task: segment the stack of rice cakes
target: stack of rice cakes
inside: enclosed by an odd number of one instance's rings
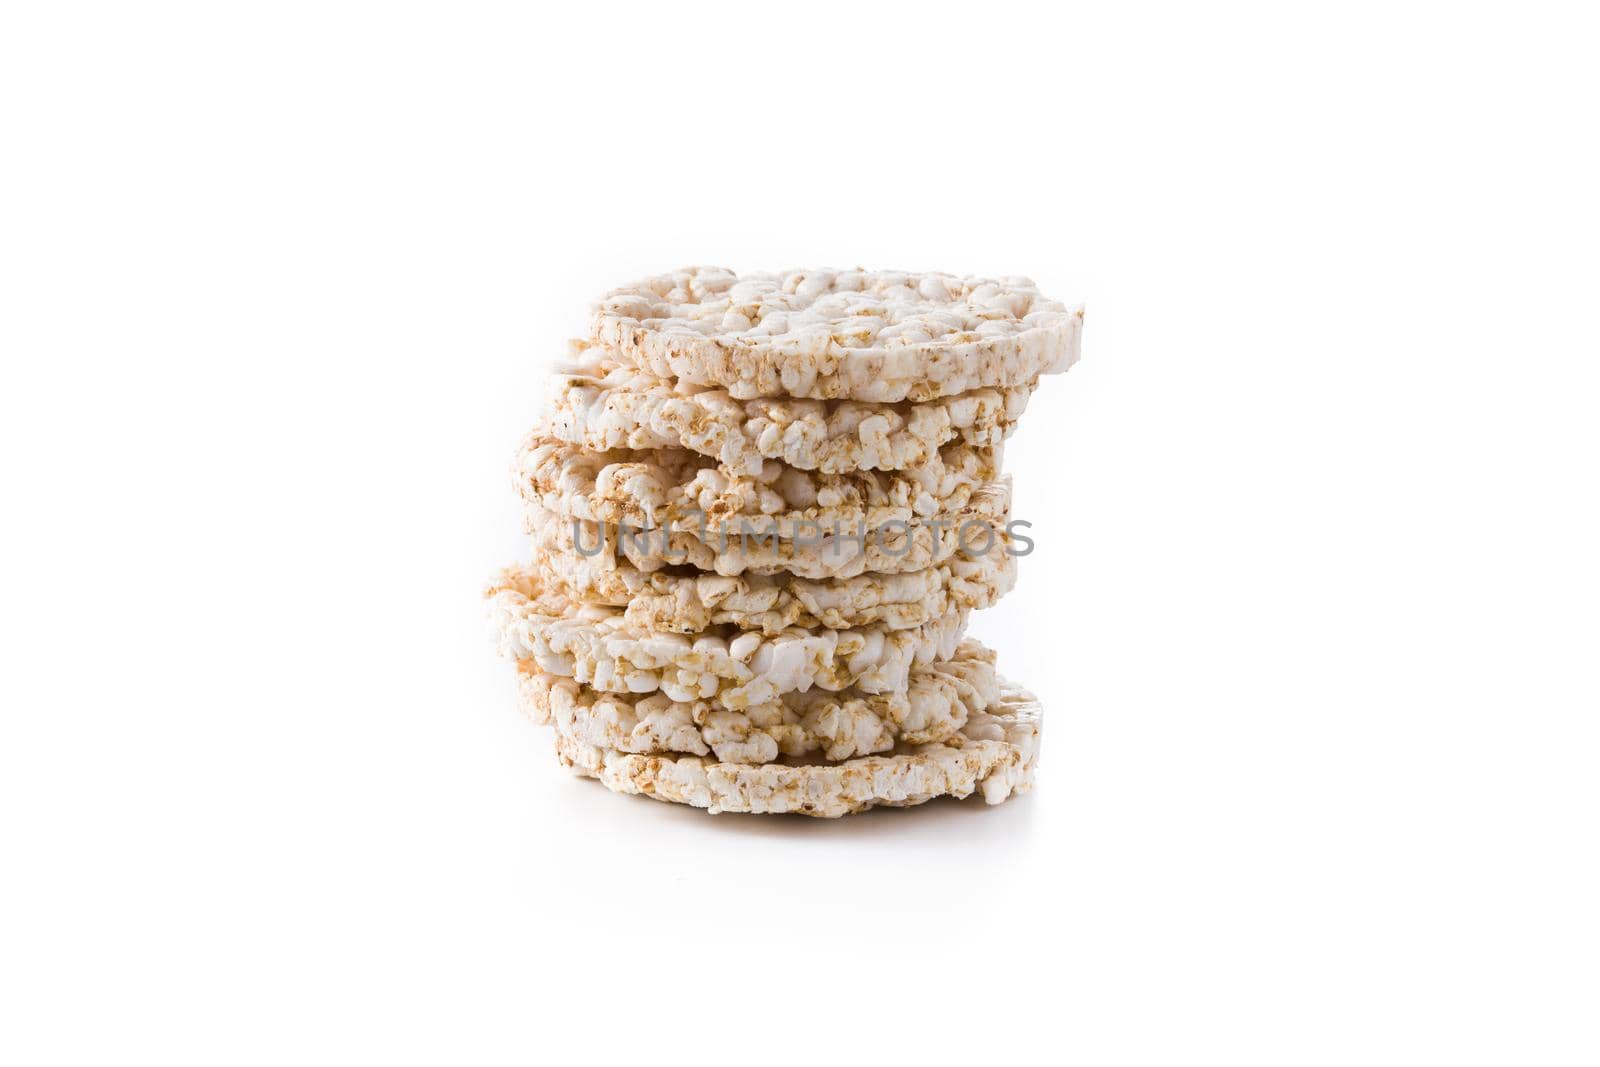
[[[990,804],[1031,788],[1042,718],[1034,697],[996,675],[993,652],[963,636],[970,611],[991,605],[1015,584],[1017,546],[1009,534],[1009,484],[1001,472],[1002,447],[1041,375],[1064,371],[1077,359],[1083,310],[1044,299],[1028,279],[820,270],[739,276],[719,268],[687,268],[611,292],[596,307],[588,340],[574,342],[544,419],[522,444],[512,470],[534,545],[530,563],[506,571],[487,593],[501,652],[516,662],[521,700],[536,721],[554,726],[559,761],[613,789],[720,811],[792,812],[824,817],[981,791]]]

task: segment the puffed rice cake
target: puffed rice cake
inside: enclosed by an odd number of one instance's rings
[[[790,692],[772,701],[733,711],[715,700],[675,701],[660,693],[646,695],[601,693],[572,679],[551,675],[526,660],[518,662],[518,693],[524,708],[537,724],[554,724],[577,742],[631,754],[660,755],[678,754],[711,755],[726,763],[770,763],[782,757],[816,756],[832,762],[882,752],[901,744],[945,742],[961,729],[973,713],[982,712],[1000,698],[993,653],[971,639],[961,642],[950,659],[913,667],[906,691],[872,695],[857,690]]]
[[[649,278],[606,294],[594,310],[590,339],[656,377],[724,388],[736,399],[772,396],[881,402],[926,401],[983,388],[1024,385],[1042,374],[1065,371],[1078,357],[1083,310],[1044,298],[1031,280],[1019,277],[993,279],[929,273],[800,270],[739,276],[723,268],[692,267]]]
[[[800,470],[770,459],[756,475],[732,474],[709,457],[680,448],[594,452],[555,438],[541,429],[529,435],[519,450],[513,471],[515,485],[525,500],[564,517],[649,528],[692,525],[703,533],[733,532],[793,539],[821,536],[826,529],[868,531],[953,514],[965,506],[977,489],[1000,476],[1000,448],[949,444],[917,466],[890,472],[868,470],[834,474]]]
[[[1083,310],[1044,298],[1029,279],[821,269],[740,276],[721,268],[689,267],[609,292],[594,306],[588,338],[572,342],[541,420],[519,448],[512,472],[533,544],[531,561],[504,571],[485,593],[500,651],[515,664],[520,702],[535,720],[552,726],[559,762],[613,789],[718,811],[791,812],[824,817],[981,791],[991,805],[1031,788],[1042,720],[1036,699],[995,674],[993,653],[964,635],[968,616],[1013,588],[1025,523],[1012,523],[1002,450],[1042,376],[1067,370],[1078,357]]]
[[[793,468],[835,474],[861,470],[900,471],[926,462],[947,444],[960,443],[976,447],[998,446],[1012,433],[1036,384],[982,389],[919,403],[882,403],[770,397],[737,400],[725,390],[658,378],[630,366],[608,362],[604,349],[579,340],[572,344],[568,362],[554,378],[544,420],[551,435],[587,450],[683,448],[715,459],[728,473],[759,475],[766,461],[775,460]]]
[[[708,534],[703,540],[698,525],[636,528],[556,516],[535,502],[526,502],[523,528],[537,540],[557,535],[590,560],[618,558],[645,572],[680,566],[723,575],[791,573],[809,579],[848,578],[868,573],[905,574],[930,568],[962,554],[987,553],[1010,532],[1010,483],[1007,477],[976,487],[964,506],[951,513],[909,523],[864,530],[844,524],[826,527],[819,538],[809,529],[794,531],[804,536],[789,538],[731,534]]]
[[[775,699],[785,693],[818,687],[835,692],[852,686],[868,693],[904,692],[912,666],[951,658],[963,635],[968,613],[955,611],[916,628],[893,630],[878,625],[840,630],[793,627],[771,635],[746,630],[729,637],[715,630],[692,635],[662,633],[636,627],[615,607],[575,602],[528,569],[510,567],[487,592],[490,616],[502,654],[515,660],[532,660],[548,673],[574,679],[602,692],[662,693],[679,702],[715,698],[734,711]]]
[[[1037,759],[1042,718],[1037,700],[1028,692],[1002,681],[999,700],[984,711],[971,714],[959,731],[941,743],[899,746],[890,752],[833,763],[790,760],[760,764],[730,763],[697,756],[670,757],[633,754],[586,743],[556,727],[555,740],[558,760],[579,774],[596,778],[614,792],[640,795],[720,812],[789,813],[832,818],[878,806],[912,806],[946,795],[961,798],[979,790],[990,805],[1031,790]]]
[[[991,606],[1014,587],[1017,575],[1016,546],[1003,531],[984,552],[959,552],[929,568],[897,574],[866,573],[846,578],[809,579],[784,571],[768,574],[719,575],[713,572],[678,573],[665,569],[647,571],[609,553],[584,556],[575,549],[573,532],[555,519],[537,526],[529,569],[576,601],[622,607],[626,621],[642,628],[671,633],[693,633],[724,625],[771,634],[796,626],[846,629],[877,624],[893,630],[917,627],[954,611],[973,611]]]

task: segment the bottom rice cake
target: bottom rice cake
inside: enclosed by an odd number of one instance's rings
[[[987,804],[996,804],[1032,788],[1043,718],[1037,700],[1028,692],[1002,681],[999,700],[983,712],[972,714],[959,731],[945,742],[900,746],[889,752],[832,763],[791,759],[765,764],[728,763],[695,756],[672,757],[631,754],[585,743],[557,729],[555,737],[558,761],[580,774],[596,778],[612,791],[703,808],[711,812],[790,813],[832,818],[878,806],[913,806],[942,796],[965,797],[980,790]]]

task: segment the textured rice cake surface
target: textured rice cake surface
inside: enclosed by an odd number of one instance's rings
[[[928,569],[959,555],[983,555],[1004,543],[1010,520],[1010,481],[1004,478],[976,487],[964,505],[950,513],[908,523],[861,530],[846,524],[825,527],[820,537],[807,527],[794,538],[739,533],[727,530],[703,532],[696,524],[641,528],[558,516],[533,501],[525,508],[525,529],[538,541],[558,536],[589,560],[609,558],[624,560],[643,571],[677,567],[725,575],[789,573],[812,579],[845,578],[867,573],[902,574]]]
[[[1003,534],[985,553],[959,553],[930,568],[899,574],[867,573],[848,578],[810,579],[787,573],[729,575],[642,570],[612,555],[580,556],[563,524],[552,522],[539,527],[529,568],[576,601],[621,607],[626,620],[642,628],[671,633],[694,633],[725,625],[772,634],[795,626],[846,629],[878,624],[891,629],[915,628],[954,611],[972,611],[992,606],[1016,584],[1017,567],[1012,544]]]
[[[601,693],[571,679],[548,675],[530,661],[518,662],[518,692],[524,708],[537,723],[554,725],[573,741],[625,753],[652,755],[711,755],[726,763],[770,763],[782,757],[814,756],[831,762],[889,750],[896,745],[946,741],[962,728],[972,714],[985,711],[1000,698],[993,653],[969,639],[958,646],[951,659],[912,667],[907,691],[872,695],[861,691],[788,693],[771,702],[733,711],[714,700],[674,701],[660,693],[647,695]]]
[[[919,403],[879,403],[788,398],[734,399],[726,390],[661,379],[632,367],[605,361],[603,349],[575,342],[567,367],[555,377],[545,419],[551,435],[588,450],[683,448],[713,458],[730,473],[756,475],[770,459],[798,469],[836,474],[856,470],[900,470],[928,462],[947,443],[986,447],[1001,445],[1023,413],[1035,383],[979,390]]]
[[[952,657],[968,621],[966,612],[954,612],[916,628],[896,630],[873,626],[842,630],[793,628],[769,635],[753,631],[717,630],[691,635],[661,633],[635,626],[615,607],[578,603],[528,569],[512,567],[486,592],[491,622],[503,654],[513,659],[534,661],[544,672],[574,679],[602,692],[667,694],[673,700],[690,701],[715,698],[733,711],[773,701],[784,693],[819,688],[834,692],[854,686],[867,693],[904,692],[912,666]]]
[[[651,528],[672,524],[703,530],[794,538],[818,537],[832,529],[867,531],[952,514],[965,506],[977,489],[1000,476],[1001,449],[950,444],[916,467],[891,472],[858,471],[836,474],[800,470],[771,460],[755,475],[731,474],[708,457],[681,448],[592,452],[537,431],[525,440],[514,462],[514,481],[526,500],[565,517]]]
[[[977,790],[992,805],[1032,788],[1043,716],[1034,696],[1003,681],[998,701],[984,711],[972,714],[961,728],[945,742],[900,746],[890,752],[833,763],[791,761],[762,764],[729,763],[696,756],[671,757],[634,754],[585,743],[557,728],[555,735],[557,759],[577,773],[597,778],[612,791],[705,808],[712,812],[791,813],[834,818],[876,806],[911,806],[942,796],[967,797]]]
[[[1083,310],[1044,298],[1030,279],[961,277],[939,273],[815,269],[738,276],[723,268],[692,267],[646,279],[606,294],[594,309],[591,338],[616,356],[660,378],[724,388],[735,398],[778,396],[882,402],[924,401],[987,387],[1024,385],[1042,374],[1066,370],[1078,355]]]

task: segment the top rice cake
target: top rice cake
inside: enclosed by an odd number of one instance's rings
[[[723,268],[689,267],[607,293],[594,308],[591,338],[619,358],[657,376],[726,389],[736,400],[775,396],[879,402],[924,401],[977,389],[1025,385],[1041,374],[1064,371],[1078,358],[1083,309],[1044,298],[1031,280],[1021,277],[984,278],[932,273],[800,270],[739,276]]]

